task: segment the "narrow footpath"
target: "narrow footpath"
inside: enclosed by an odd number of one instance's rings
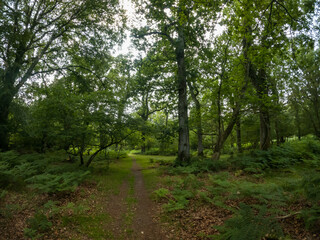
[[[167,239],[163,233],[161,232],[161,228],[159,223],[152,217],[155,212],[155,204],[151,200],[147,191],[144,184],[143,176],[141,170],[140,166],[136,163],[136,159],[133,158],[133,165],[131,170],[134,176],[135,182],[134,189],[135,195],[134,195],[137,201],[136,208],[134,213],[133,226],[133,239],[149,240],[163,240]]]

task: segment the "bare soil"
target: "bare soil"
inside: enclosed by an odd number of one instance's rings
[[[108,209],[108,212],[112,218],[111,226],[110,227],[115,237],[115,239],[122,239],[126,237],[127,231],[124,220],[124,216],[127,210],[125,199],[128,195],[129,185],[127,181],[124,181],[121,186],[119,192],[119,194],[110,196],[106,204],[106,209]]]
[[[134,233],[131,239],[150,240],[163,240],[168,239],[165,233],[163,232],[159,223],[154,216],[154,214],[156,211],[156,207],[149,197],[149,195],[144,185],[143,176],[141,172],[141,168],[137,164],[135,159],[133,159],[133,163],[132,172],[134,176],[135,180],[135,184],[134,188],[135,196],[137,203],[134,215],[133,225],[133,229]]]

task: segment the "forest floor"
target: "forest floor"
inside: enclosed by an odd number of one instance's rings
[[[306,231],[302,218],[295,214],[308,204],[298,197],[286,207],[276,190],[276,185],[286,183],[289,187],[297,181],[300,170],[279,172],[261,179],[251,179],[239,172],[234,173],[222,172],[211,174],[201,173],[196,175],[188,172],[188,168],[174,169],[175,173],[169,173],[166,164],[173,161],[175,157],[157,156],[131,155],[113,162],[109,165],[102,161],[93,162],[91,169],[91,176],[72,193],[66,194],[37,194],[25,191],[9,193],[0,204],[0,240],[15,240],[26,239],[25,230],[30,224],[29,218],[35,219],[39,231],[34,239],[50,239],[97,240],[109,239],[122,240],[133,239],[138,240],[151,239],[155,240],[170,239],[212,239],[213,235],[220,234],[216,227],[222,225],[233,216],[232,208],[239,208],[239,203],[256,204],[258,200],[250,195],[254,194],[264,197],[263,192],[270,194],[275,193],[274,197],[282,212],[278,213],[282,217],[277,220],[283,229],[285,239],[311,240],[320,239],[320,231]],[[227,199],[223,204],[221,199],[210,198],[209,190],[220,196],[226,196],[228,190],[234,198]],[[36,217],[39,212],[43,213],[47,218]],[[235,188],[241,186],[240,190]]]
[[[127,157],[111,163],[107,170],[105,163],[101,162],[94,163],[91,169],[92,173],[90,179],[86,181],[73,193],[66,195],[41,195],[31,194],[25,191],[10,193],[0,205],[5,209],[0,216],[0,240],[14,240],[29,239],[24,236],[24,231],[28,225],[28,219],[35,215],[41,206],[50,201],[57,203],[58,212],[49,217],[52,224],[49,231],[40,232],[35,239],[104,239],[117,239],[115,240],[138,239],[144,240],[153,239],[167,239],[166,234],[159,224],[159,212],[160,208],[150,199],[151,188],[147,189],[145,183],[141,167],[134,157]],[[44,225],[47,223],[39,221],[39,225]],[[55,208],[51,208],[49,212],[54,212]],[[155,175],[151,181],[155,181]]]

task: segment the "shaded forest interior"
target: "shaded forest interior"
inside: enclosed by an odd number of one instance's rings
[[[104,0],[100,1],[76,0],[48,0],[38,1],[2,0],[0,7],[0,239],[49,239],[78,239],[85,236],[89,239],[154,239],[152,231],[141,230],[136,224],[142,213],[141,202],[149,203],[147,222],[156,221],[150,228],[158,230],[162,239],[320,239],[320,233],[320,24],[320,1],[316,0],[237,0],[233,1],[163,0]],[[112,209],[112,199],[121,202],[122,216],[101,206],[105,200]],[[137,181],[141,182],[140,188],[135,188]]]

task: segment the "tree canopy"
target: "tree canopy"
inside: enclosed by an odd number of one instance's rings
[[[52,149],[62,149],[72,156],[78,156],[81,164],[89,165],[97,155],[109,148],[139,149],[144,153],[150,152],[177,155],[176,165],[187,165],[193,155],[210,157],[217,161],[222,153],[231,153],[256,148],[266,150],[275,144],[279,145],[290,138],[301,137],[310,134],[320,137],[319,60],[319,1],[286,1],[272,0],[258,1],[250,0],[240,1],[154,0],[134,0],[135,15],[128,16],[118,0],[91,1],[55,0],[32,1],[5,0],[0,3],[0,130],[0,149],[30,149],[44,153]],[[113,50],[121,45],[125,36],[130,37],[135,54],[115,55]],[[129,24],[139,21],[134,27]],[[85,155],[90,156],[86,163]]]

